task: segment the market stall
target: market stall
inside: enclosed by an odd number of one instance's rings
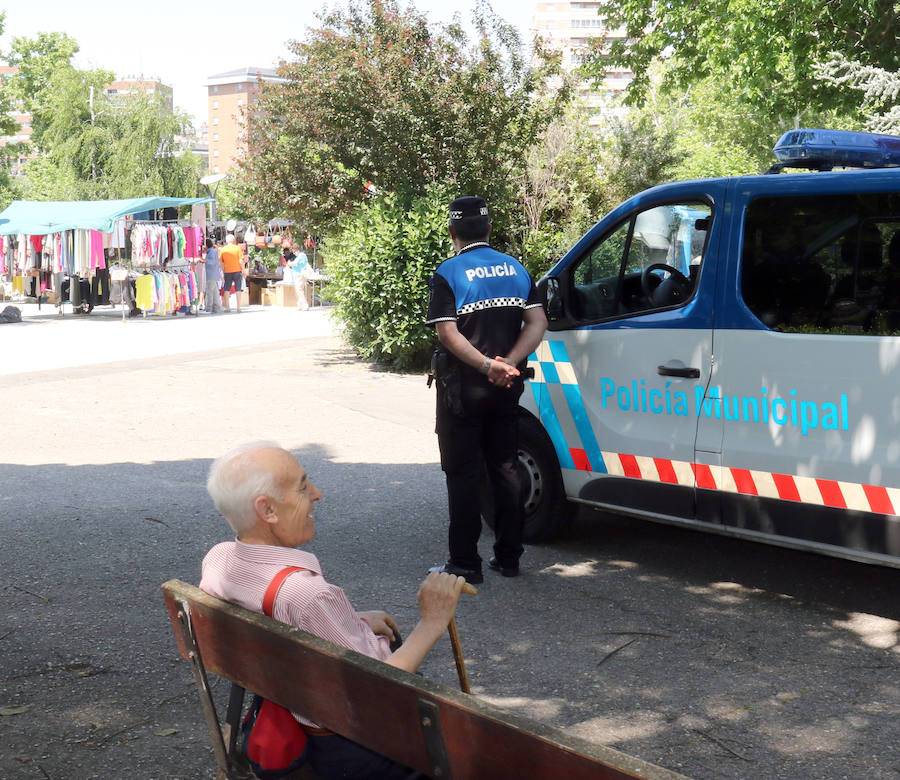
[[[142,197],[130,199],[95,201],[15,201],[0,214],[0,279],[13,296],[55,301],[62,314],[64,301],[71,303],[74,311],[88,311],[96,305],[119,304],[133,312],[168,314],[195,309],[201,287],[190,263],[202,257],[205,232],[205,198]],[[178,219],[178,206],[200,206],[190,219]]]

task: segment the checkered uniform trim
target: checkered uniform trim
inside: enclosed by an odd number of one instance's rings
[[[460,316],[482,310],[494,308],[512,307],[524,309],[526,304],[526,299],[517,297],[502,297],[500,298],[488,299],[466,304],[457,310],[457,315]]]

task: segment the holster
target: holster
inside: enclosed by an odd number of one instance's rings
[[[431,366],[428,379],[429,387],[434,379],[438,383],[438,399],[452,414],[463,415],[462,398],[462,381],[460,364],[449,352],[443,349],[436,349],[432,355]]]

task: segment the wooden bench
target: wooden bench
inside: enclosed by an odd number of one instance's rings
[[[501,709],[467,695],[390,666],[259,614],[210,596],[195,587],[173,579],[162,586],[180,655],[192,663],[221,778],[231,780],[248,777],[237,759],[235,725],[239,722],[243,689],[251,690],[401,763],[439,780],[484,778],[492,780],[599,780],[627,778],[674,780],[683,776]],[[225,731],[220,724],[206,679],[206,670],[234,682]]]

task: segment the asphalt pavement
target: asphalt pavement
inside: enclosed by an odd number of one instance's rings
[[[213,778],[214,764],[188,665],[178,657],[158,586],[172,577],[196,583],[204,552],[230,534],[204,492],[210,461],[241,440],[273,439],[297,454],[325,496],[316,512],[317,538],[310,544],[330,580],[341,585],[358,609],[387,608],[407,633],[416,621],[415,593],[427,567],[446,558],[446,500],[433,429],[433,396],[422,376],[391,373],[355,359],[324,308],[303,312],[254,307],[236,314],[126,319],[110,308],[79,318],[30,305],[21,324],[0,325],[0,593],[0,778]],[[521,577],[507,580],[488,571],[479,595],[461,601],[457,620],[474,696],[695,778],[900,778],[900,572],[584,511],[559,541],[527,549]],[[437,645],[422,671],[442,684],[457,686],[449,640]],[[481,555],[489,557],[491,539],[484,535]],[[213,684],[220,701],[228,686]]]

